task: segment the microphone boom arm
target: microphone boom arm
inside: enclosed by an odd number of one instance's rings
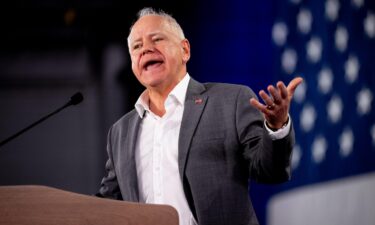
[[[71,97],[70,101],[66,103],[66,104],[47,115],[23,129],[9,137],[4,140],[0,142],[0,147],[4,145],[10,141],[14,139],[22,134],[40,123],[52,116],[56,114],[67,107],[71,105],[75,105],[80,103],[83,99],[83,98],[82,94],[78,92]]]

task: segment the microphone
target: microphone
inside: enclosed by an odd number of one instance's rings
[[[82,102],[84,98],[83,97],[83,96],[79,91],[72,96],[68,102],[59,108],[35,122],[11,136],[0,142],[0,147],[4,145],[10,141],[14,139],[33,127],[37,125],[50,117],[56,114],[67,107],[72,105],[76,105]]]
[[[76,93],[72,96],[71,97],[70,101],[67,103],[71,103],[68,105],[76,105],[82,102],[83,100],[83,95],[79,92]]]

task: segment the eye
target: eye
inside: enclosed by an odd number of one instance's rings
[[[133,45],[133,50],[137,50],[137,49],[141,48],[141,44],[139,43]]]
[[[164,39],[161,37],[156,37],[152,40],[155,42],[159,42],[160,41]]]

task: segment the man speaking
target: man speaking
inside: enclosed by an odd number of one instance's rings
[[[187,71],[187,63],[190,57],[190,45],[180,26],[173,17],[161,11],[157,11],[151,8],[144,8],[138,14],[138,19],[131,28],[128,38],[128,45],[132,63],[132,70],[139,82],[146,88],[135,104],[135,109],[125,115],[112,126],[109,132],[107,145],[108,159],[106,166],[107,174],[102,181],[99,196],[134,202],[168,204],[177,209],[181,225],[250,225],[258,224],[248,193],[249,178],[264,183],[275,183],[287,181],[290,177],[290,162],[294,139],[294,132],[288,112],[291,100],[296,87],[303,81],[300,77],[292,80],[287,87],[281,82],[267,88],[269,94],[262,90],[259,94],[265,104],[260,103],[251,89],[245,86],[219,83],[200,83],[190,77]]]

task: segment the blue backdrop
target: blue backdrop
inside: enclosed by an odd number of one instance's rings
[[[297,187],[375,171],[375,133],[373,96],[375,89],[375,3],[370,1],[334,1],[269,0],[263,1],[233,1],[203,1],[198,8],[199,22],[191,37],[193,41],[192,50],[192,59],[189,69],[192,76],[202,81],[238,83],[250,86],[256,93],[267,86],[281,80],[287,83],[295,76],[302,76],[306,81],[297,89],[295,98],[292,103],[291,114],[296,132],[297,142],[293,158],[293,177],[290,182],[275,186],[252,184],[251,195],[261,224],[266,224],[266,209],[268,201],[274,194]]]

